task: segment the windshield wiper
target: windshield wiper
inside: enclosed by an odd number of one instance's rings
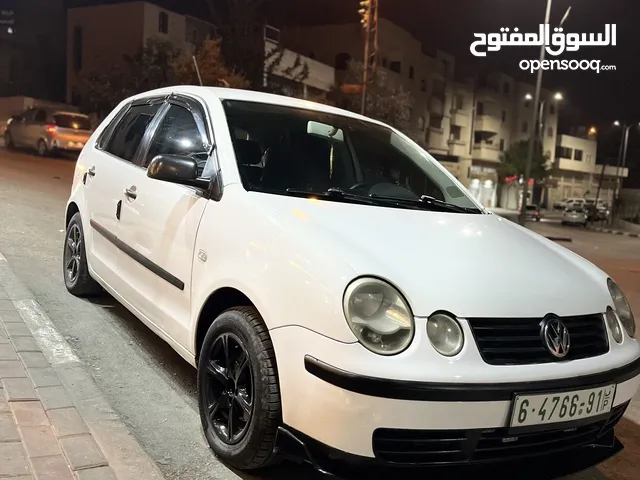
[[[468,213],[477,214],[482,213],[479,209],[470,207],[463,207],[446,202],[427,195],[423,195],[419,198],[413,199],[377,194],[368,195],[372,198],[411,204],[416,205],[428,206],[436,210],[460,213]]]
[[[370,205],[379,205],[379,203],[369,197],[350,193],[335,187],[333,187],[321,192],[304,190],[303,189],[287,188],[286,192],[291,194],[305,196],[313,196],[327,198],[334,198],[363,203]]]

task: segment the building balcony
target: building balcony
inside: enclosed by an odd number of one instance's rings
[[[453,110],[451,116],[451,124],[457,126],[464,128],[468,127],[469,123],[469,118],[468,114],[462,111],[458,110]]]
[[[500,133],[502,124],[500,118],[488,115],[478,115],[476,118],[474,127],[475,131],[481,132]]]
[[[300,71],[302,67],[298,68],[294,68],[299,55],[301,61],[301,65],[307,64],[308,68],[308,76],[302,83],[308,86],[328,93],[335,85],[336,77],[335,68],[310,58],[287,49],[286,48],[281,60],[274,68],[272,74],[292,80],[292,76]],[[278,47],[277,43],[271,40],[265,40],[265,54],[268,58]]]
[[[473,159],[483,161],[496,163],[500,162],[500,151],[498,147],[493,145],[485,144],[475,144],[473,148]]]
[[[578,161],[561,157],[556,159],[556,166],[559,170],[566,171],[585,173],[594,173],[595,171],[600,172],[602,171],[602,166],[598,166],[584,161]],[[613,167],[613,175],[615,175],[615,167]]]
[[[622,178],[628,177],[629,171],[627,167],[618,169],[616,165],[607,165],[604,170],[604,177],[616,177],[617,174]],[[603,169],[603,165],[594,165],[594,174],[599,177],[602,173]]]
[[[459,157],[468,156],[468,148],[466,142],[461,140],[451,139],[448,141],[449,151],[449,155]]]
[[[429,111],[431,115],[436,116],[442,116],[444,113],[444,103],[442,98],[434,96],[432,96],[429,102]]]
[[[443,129],[439,128],[430,127],[428,131],[428,148],[438,150],[446,150],[447,148],[446,140],[445,135]]]

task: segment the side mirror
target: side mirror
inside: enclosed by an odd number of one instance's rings
[[[210,184],[210,179],[198,178],[198,168],[197,163],[193,158],[180,155],[170,155],[159,155],[152,159],[147,169],[147,176],[157,180],[192,186],[203,189],[208,189]]]

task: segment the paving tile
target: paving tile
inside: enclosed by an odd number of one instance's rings
[[[15,307],[12,301],[8,299],[0,299],[0,311],[15,311]]]
[[[113,470],[109,467],[99,467],[78,471],[77,474],[78,480],[118,480]]]
[[[30,471],[25,453],[21,443],[0,443],[0,477],[7,476],[28,475]]]
[[[25,323],[18,311],[0,311],[0,322],[5,324],[12,323]]]
[[[85,434],[89,434],[88,428],[78,412],[75,408],[65,408],[61,409],[51,410],[47,412],[50,422],[57,437],[61,437]]]
[[[13,337],[12,340],[14,348],[18,352],[40,352],[41,350],[39,346],[33,337],[23,336],[25,337]]]
[[[49,421],[40,402],[11,402],[10,407],[15,421],[19,427],[44,426],[49,425]]]
[[[9,298],[8,294],[3,290],[5,289],[0,288],[0,300],[5,300],[9,299]]]
[[[13,378],[25,378],[27,375],[22,363],[16,360],[17,361],[0,361],[0,379]]]
[[[51,366],[47,360],[41,352],[20,352],[19,357],[27,368],[39,368]]]
[[[20,427],[20,432],[27,455],[30,458],[59,455],[62,453],[50,426],[38,426],[34,427]]]
[[[18,360],[18,357],[15,351],[13,346],[9,343],[5,344],[0,344],[0,361]]]
[[[63,386],[52,386],[50,387],[46,387],[38,388],[36,391],[45,410],[46,411],[54,409],[73,407],[74,405],[66,390]]]
[[[26,324],[22,323],[5,323],[4,327],[9,337],[27,336],[31,336],[31,333]]]
[[[82,436],[65,438],[59,440],[63,450],[73,470],[77,470],[94,467],[107,466],[107,461],[98,446],[90,435],[84,435]]]
[[[31,379],[33,384],[35,388],[43,387],[47,387],[60,385],[61,383],[57,375],[54,370],[50,367],[27,368],[27,373]]]
[[[9,412],[10,413],[11,411],[8,403],[4,397],[4,393],[0,391],[0,414]]]
[[[33,472],[36,480],[74,480],[73,474],[65,458],[61,455],[57,455],[55,456],[35,458],[31,459],[31,463],[33,468]]]
[[[0,413],[0,443],[5,442],[16,442],[21,441],[13,419],[12,415],[9,413]]]
[[[32,386],[31,381],[27,378],[7,378],[1,380],[2,387],[4,391],[6,399],[10,402],[17,401],[21,401],[38,400],[36,393]]]
[[[0,325],[0,345],[9,343],[9,340],[1,324]]]

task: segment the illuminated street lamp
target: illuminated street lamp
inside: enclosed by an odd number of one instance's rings
[[[533,98],[533,96],[529,93],[527,93],[524,98],[526,102],[527,101],[531,101]]]

